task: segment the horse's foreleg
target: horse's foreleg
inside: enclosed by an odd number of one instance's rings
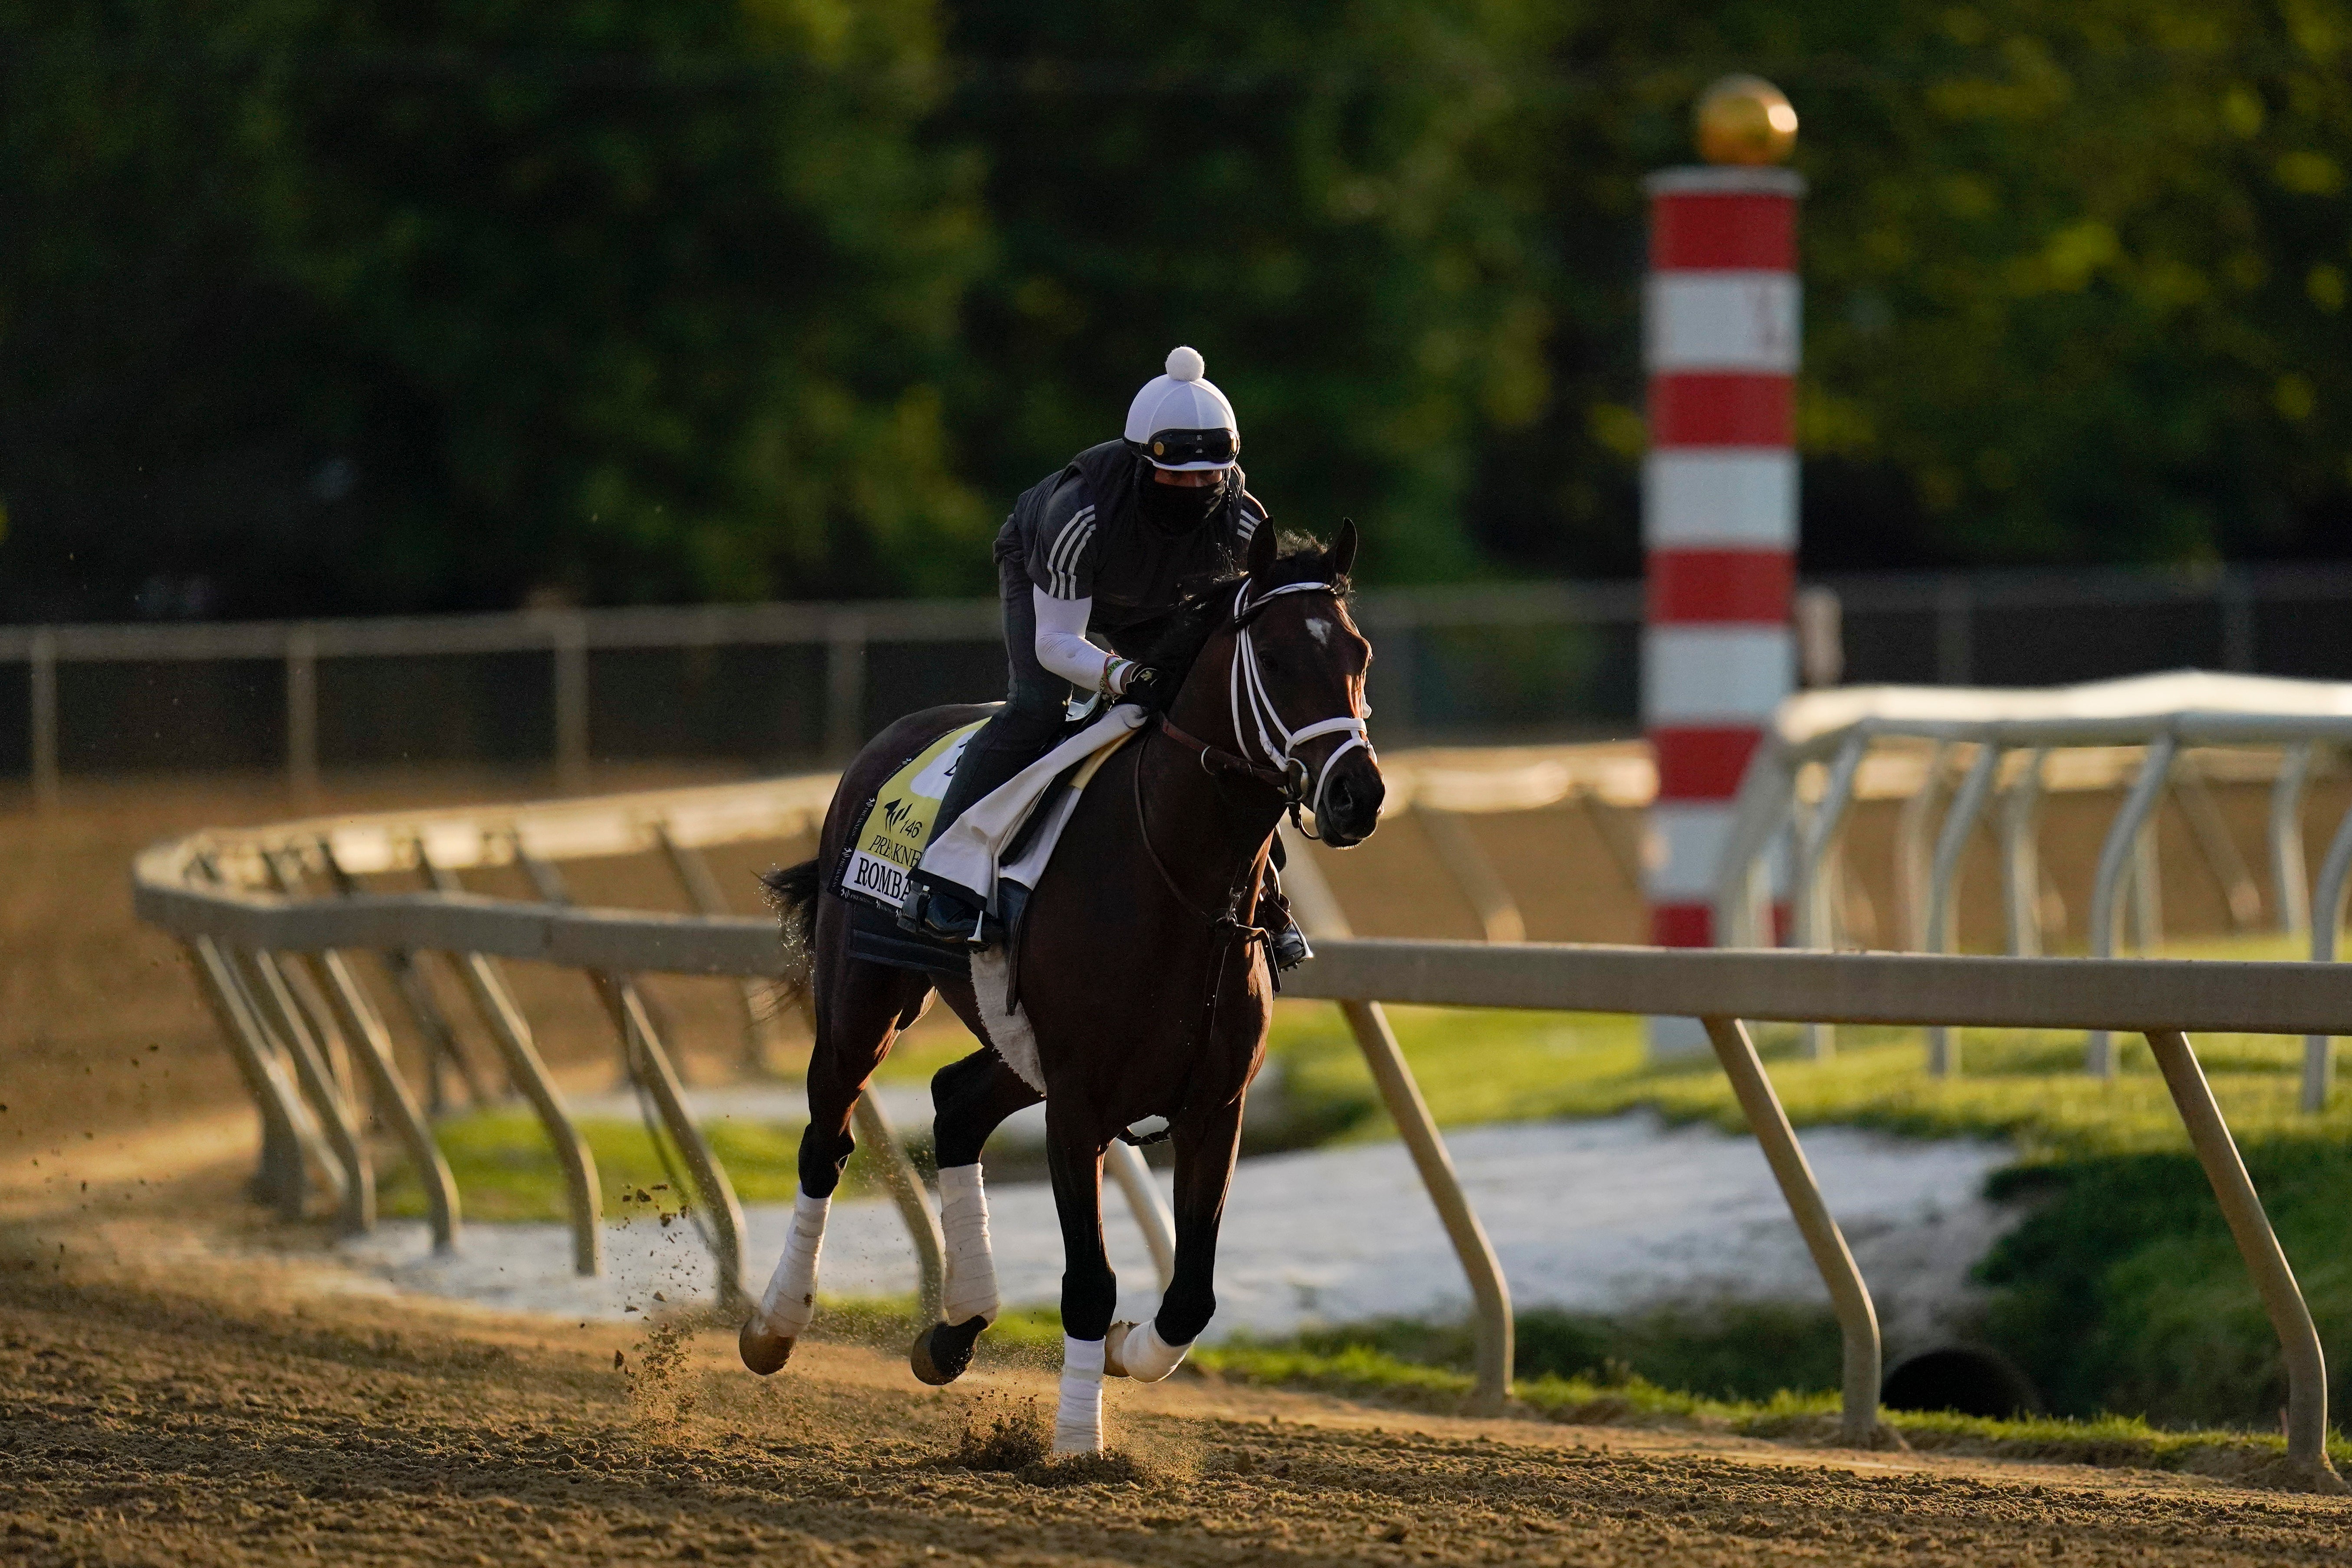
[[[848,1128],[855,1102],[902,1024],[916,1016],[929,987],[919,978],[875,966],[843,963],[822,991],[807,1082],[810,1121],[801,1142],[798,1161],[800,1184],[782,1254],[759,1302],[739,1331],[739,1351],[747,1368],[764,1376],[782,1369],[813,1317],[820,1252],[833,1194],[855,1143]]]
[[[991,1248],[980,1158],[986,1140],[1006,1118],[1042,1099],[991,1051],[982,1049],[940,1070],[932,1081],[941,1226],[946,1250],[942,1322],[925,1326],[910,1351],[910,1365],[919,1380],[938,1386],[953,1381],[968,1368],[979,1335],[998,1314],[1000,1307]]]
[[[1239,1100],[1197,1118],[1180,1120],[1172,1132],[1175,1152],[1174,1224],[1176,1250],[1172,1278],[1153,1321],[1139,1326],[1116,1325],[1109,1335],[1110,1372],[1150,1383],[1171,1374],[1213,1316],[1215,1253],[1223,1210],[1238,1147],[1242,1108]]]
[[[1102,1447],[1102,1380],[1105,1374],[1105,1339],[1116,1302],[1117,1282],[1108,1257],[1102,1227],[1100,1182],[1104,1142],[1090,1112],[1062,1100],[1048,1100],[1048,1165],[1066,1254],[1062,1301],[1066,1352],[1052,1447],[1055,1454],[1098,1452]]]

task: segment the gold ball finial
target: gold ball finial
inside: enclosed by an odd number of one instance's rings
[[[1798,115],[1784,94],[1769,82],[1753,75],[1737,74],[1718,79],[1701,95],[1694,112],[1698,150],[1709,163],[1720,164],[1764,165],[1784,162],[1792,151],[1798,128]]]

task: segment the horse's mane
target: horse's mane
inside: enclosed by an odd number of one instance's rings
[[[1226,624],[1236,589],[1247,574],[1235,573],[1189,591],[1144,656],[1144,663],[1167,670],[1171,679],[1180,686],[1208,640]],[[1309,582],[1329,582],[1344,602],[1352,588],[1346,576],[1330,574],[1326,546],[1308,536],[1286,531],[1278,536],[1277,553],[1267,573],[1264,586],[1277,587]]]

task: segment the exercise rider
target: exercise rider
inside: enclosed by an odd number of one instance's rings
[[[1130,403],[1123,438],[1092,447],[1021,495],[994,544],[1011,677],[1007,701],[966,743],[934,822],[933,842],[958,816],[1038,757],[1060,736],[1072,689],[1154,709],[1173,699],[1170,675],[1139,661],[1187,589],[1239,570],[1252,535],[1267,519],[1238,468],[1239,432],[1231,403],[1205,375],[1202,356],[1181,346]],[[972,942],[980,936],[981,914],[970,890],[930,876],[917,867],[899,919],[908,928],[942,942]],[[1273,885],[1260,917],[1276,932],[1270,954],[1278,967],[1290,968],[1311,954]],[[1087,639],[1090,631],[1110,645],[1109,652]]]

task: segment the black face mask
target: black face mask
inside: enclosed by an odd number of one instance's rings
[[[1159,483],[1150,466],[1144,464],[1140,479],[1139,509],[1145,520],[1160,531],[1172,535],[1187,533],[1204,524],[1225,502],[1228,474],[1220,472],[1213,485],[1194,488]]]

